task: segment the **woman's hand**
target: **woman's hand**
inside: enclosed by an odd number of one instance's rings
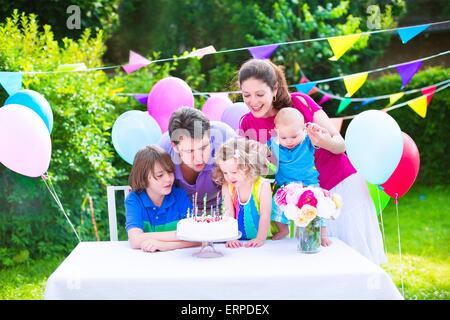
[[[150,252],[163,251],[171,250],[171,246],[170,242],[168,242],[152,239],[146,239],[148,240],[144,240],[141,244],[141,249],[146,252]]]
[[[243,246],[241,242],[238,240],[232,240],[234,241],[230,241],[226,242],[225,247],[230,248],[238,248]]]
[[[322,147],[326,146],[331,143],[332,139],[330,132],[325,128],[322,127],[315,123],[307,123],[306,126],[307,133],[310,138],[313,145],[318,147]]]
[[[250,247],[254,248],[262,246],[264,244],[264,240],[261,240],[257,238],[251,240],[246,243],[245,247],[250,248]]]

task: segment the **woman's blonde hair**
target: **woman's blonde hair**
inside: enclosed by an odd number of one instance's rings
[[[132,168],[129,177],[129,183],[133,191],[141,191],[145,190],[148,186],[148,177],[150,172],[154,177],[154,169],[157,162],[161,166],[163,170],[172,173],[175,171],[175,166],[169,155],[163,149],[158,146],[153,145],[151,146],[147,146],[138,151],[135,156]]]
[[[220,168],[219,163],[225,161],[235,159],[238,165],[238,169],[244,171],[246,175],[252,178],[268,174],[267,155],[267,150],[266,146],[256,141],[243,138],[232,138],[223,143],[216,153],[215,158],[215,168],[213,174],[213,179],[217,184],[222,185],[225,181],[223,173]]]

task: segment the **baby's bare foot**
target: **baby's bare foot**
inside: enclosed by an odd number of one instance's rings
[[[332,243],[332,241],[327,237],[321,237],[321,245],[325,247],[330,246]]]

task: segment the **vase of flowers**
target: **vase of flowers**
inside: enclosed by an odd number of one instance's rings
[[[314,253],[319,251],[320,247],[320,235],[321,219],[335,219],[339,216],[340,210],[343,204],[340,196],[319,187],[305,187],[300,183],[289,183],[278,190],[275,195],[275,203],[288,219],[293,221],[296,228],[296,237],[298,241],[298,251],[306,253]]]

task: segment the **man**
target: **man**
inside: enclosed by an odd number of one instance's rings
[[[214,160],[215,152],[221,145],[225,141],[237,135],[230,127],[223,123],[216,121],[211,122],[204,116],[202,112],[194,108],[181,108],[174,112],[170,119],[168,133],[164,134],[159,144],[171,156],[172,160],[175,164],[175,184],[186,191],[191,198],[193,194],[197,193],[197,204],[200,214],[204,206],[204,197],[206,194],[206,211],[216,204],[216,197],[221,188],[212,181],[212,173],[214,166]]]

